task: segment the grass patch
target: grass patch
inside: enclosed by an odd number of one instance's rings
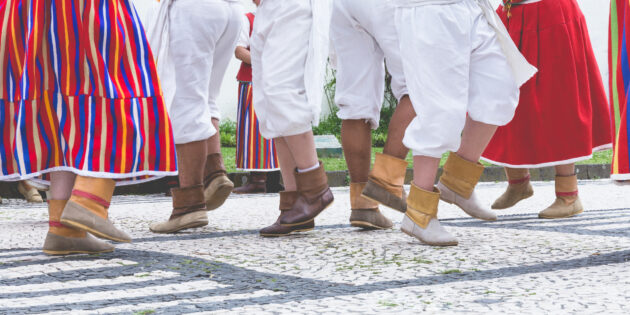
[[[591,159],[575,163],[578,164],[607,164],[611,163],[612,155],[612,150],[605,150],[607,151],[596,152]],[[222,147],[222,152],[225,165],[228,172],[236,172],[235,166],[236,148],[232,147]],[[343,171],[348,169],[344,158],[322,158],[326,171]],[[379,147],[373,147],[371,159],[373,164],[375,156],[375,153],[382,153],[383,148]],[[411,167],[413,163],[413,157],[410,151],[405,161],[409,162],[409,167]],[[444,154],[440,162],[441,167],[446,161],[448,154]],[[493,165],[482,161],[481,163],[485,166],[491,166]]]
[[[462,271],[458,269],[450,269],[448,270],[442,271],[441,274],[457,274],[462,273]]]

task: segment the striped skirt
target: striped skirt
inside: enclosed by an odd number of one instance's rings
[[[630,57],[629,53],[630,43],[630,6],[627,0],[611,0],[611,6],[610,25],[609,48],[609,71],[610,93],[611,113],[613,117],[613,129],[615,136],[613,144],[612,179],[619,180],[630,180],[630,158],[629,149],[630,139],[628,135],[630,127],[628,124],[628,120],[630,113],[628,109],[630,81]]]
[[[259,123],[252,104],[252,87],[251,82],[241,82],[239,84],[239,90],[237,116],[236,145],[236,169],[246,171],[273,171],[279,169],[278,159],[275,151],[275,147],[273,139],[269,140],[263,138],[259,131]]]
[[[159,176],[176,174],[176,159],[170,122],[163,100],[154,61],[139,19],[129,0],[0,0],[0,126],[2,133],[0,140],[0,180],[17,180],[37,177],[52,171],[72,171],[78,175],[117,179],[119,184],[127,184]]]

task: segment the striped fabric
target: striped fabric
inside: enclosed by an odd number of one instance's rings
[[[611,113],[613,116],[614,130],[615,136],[613,146],[613,150],[612,173],[611,178],[617,180],[630,180],[629,132],[628,119],[629,114],[628,110],[630,79],[630,57],[628,48],[630,47],[630,5],[628,0],[611,0],[611,6],[609,44],[609,73]]]
[[[149,176],[174,175],[176,170],[176,160],[170,122],[164,105],[154,62],[141,24],[129,0],[0,0],[0,126],[2,133],[0,140],[0,180],[26,179],[55,170],[69,170],[81,175],[119,179],[121,183],[130,183]]]
[[[236,166],[238,170],[249,171],[269,171],[278,170],[279,165],[277,156],[275,150],[275,145],[273,139],[269,140],[263,138],[259,131],[259,123],[252,105],[252,89],[251,82],[240,81],[239,86],[239,92],[237,116],[237,138],[236,161]]]

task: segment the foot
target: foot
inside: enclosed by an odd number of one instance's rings
[[[393,224],[391,220],[386,217],[377,209],[353,209],[351,213],[350,220],[351,226],[355,227],[359,227],[365,229],[388,229],[392,228]]]
[[[426,228],[421,228],[406,215],[405,215],[402,222],[401,229],[404,233],[417,239],[426,244],[434,246],[454,246],[458,245],[458,240],[441,226],[438,220],[434,218],[430,220]]]
[[[93,254],[110,252],[114,251],[114,247],[111,245],[95,238],[89,234],[87,234],[83,237],[68,237],[55,234],[48,232],[43,247],[43,252],[50,255],[88,254]]]
[[[487,221],[497,221],[497,215],[489,209],[488,209],[479,201],[475,191],[472,192],[470,198],[466,199],[463,198],[440,182],[438,182],[437,187],[441,192],[440,199],[446,202],[457,205],[460,208],[466,213],[472,217]]]
[[[225,201],[228,198],[234,187],[233,183],[226,175],[222,174],[215,177],[209,182],[204,185],[204,194],[206,205],[206,210],[214,210],[220,207]]]
[[[520,201],[526,199],[530,197],[534,194],[533,188],[529,180],[523,183],[515,184],[509,184],[505,192],[495,201],[491,207],[493,209],[506,209],[511,207],[515,205]]]
[[[131,237],[124,232],[115,227],[109,220],[101,217],[79,204],[70,200],[66,205],[61,216],[61,223],[68,226],[91,233],[98,237],[111,240],[117,242],[131,242]]]
[[[380,184],[376,181],[369,179],[361,195],[366,198],[403,213],[407,211],[407,205],[406,201],[407,197],[403,187],[401,185],[400,189],[401,193],[399,194],[393,192],[393,186],[389,189]]]
[[[244,185],[234,189],[233,192],[236,194],[246,194],[265,193],[266,191],[266,183],[264,182],[249,182]]]
[[[558,196],[553,204],[539,213],[539,218],[551,219],[566,218],[571,217],[583,212],[583,207],[579,198],[576,196],[574,200],[567,200],[559,197]]]
[[[313,230],[315,225],[313,220],[310,221],[303,224],[291,226],[286,226],[279,223],[280,217],[275,223],[269,226],[264,228],[259,231],[260,235],[264,237],[275,237],[286,236],[296,232],[303,232]]]
[[[150,230],[155,233],[174,233],[182,230],[200,227],[208,225],[207,211],[203,210],[185,214],[169,220],[164,222],[152,224],[150,227]]]
[[[314,218],[333,203],[334,197],[329,187],[316,195],[308,197],[301,194],[291,209],[287,211],[279,218],[279,223],[284,226],[290,227],[291,226],[300,226],[314,220]]]

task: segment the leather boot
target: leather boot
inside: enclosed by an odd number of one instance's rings
[[[540,218],[554,219],[559,218],[565,218],[573,216],[583,212],[583,207],[578,195],[577,180],[577,175],[573,175],[569,176],[556,176],[555,179],[556,200],[552,205],[539,213]]]
[[[530,182],[530,175],[528,169],[523,169],[507,168],[506,166],[505,170],[508,181],[508,186],[505,192],[495,201],[491,207],[493,209],[506,209],[515,205],[522,200],[531,197],[534,193],[533,188]]]
[[[401,226],[401,230],[405,233],[429,245],[440,246],[454,246],[458,244],[458,240],[442,227],[437,219],[437,214],[440,197],[440,190],[434,187],[432,192],[424,190],[412,184],[409,196],[407,200],[408,207]]]
[[[43,199],[37,189],[31,186],[25,181],[19,181],[18,184],[17,188],[19,193],[24,197],[27,202],[32,203],[42,203]]]
[[[181,188],[173,188],[171,191],[173,198],[173,211],[168,221],[154,224],[150,226],[150,231],[157,233],[173,233],[184,229],[195,228],[208,225],[208,221],[202,185],[196,185],[191,187]]]
[[[251,172],[249,179],[246,184],[234,189],[233,192],[237,194],[243,194],[266,193],[266,172]]]
[[[437,186],[441,193],[440,198],[444,201],[456,205],[469,215],[482,220],[491,221],[497,220],[497,215],[479,201],[474,189],[480,178],[483,172],[484,168],[481,164],[468,161],[451,152],[443,168],[443,173]]]
[[[115,182],[111,179],[77,176],[75,182],[70,200],[67,202],[60,220],[62,224],[89,232],[98,237],[107,239],[118,242],[131,242],[131,238],[124,232],[115,227],[108,219],[108,210],[115,186]]]
[[[280,219],[280,223],[285,226],[291,226],[302,225],[311,221],[325,209],[332,204],[334,197],[328,185],[327,178],[323,165],[320,160],[318,168],[310,171],[299,173],[296,168],[295,173],[297,188],[299,195],[291,210],[287,211]]]
[[[279,191],[280,198],[279,209],[281,211],[280,215],[275,223],[271,225],[260,230],[260,235],[266,237],[274,237],[285,236],[295,232],[311,231],[314,227],[314,219],[301,225],[287,226],[280,224],[280,221],[287,212],[291,209],[298,198],[300,194],[296,191]]]
[[[227,176],[227,173],[223,163],[222,155],[219,153],[215,153],[207,156],[204,172],[204,192],[206,207],[207,210],[213,210],[221,206],[232,192],[234,185]]]
[[[49,222],[49,230],[46,236],[43,248],[43,252],[50,255],[86,254],[104,253],[113,251],[114,247],[107,243],[97,239],[84,231],[63,225],[60,221],[61,214],[68,200],[48,200]]]
[[[363,196],[393,209],[404,213],[407,207],[406,202],[407,197],[403,187],[408,163],[404,160],[386,154],[376,153],[374,165],[372,170],[369,175],[367,184],[362,193]]]
[[[381,213],[378,207],[378,203],[376,202],[361,196],[361,194],[367,183],[350,183],[350,193],[351,213],[350,220],[351,226],[364,228],[365,229],[388,229],[392,227],[393,223]]]

